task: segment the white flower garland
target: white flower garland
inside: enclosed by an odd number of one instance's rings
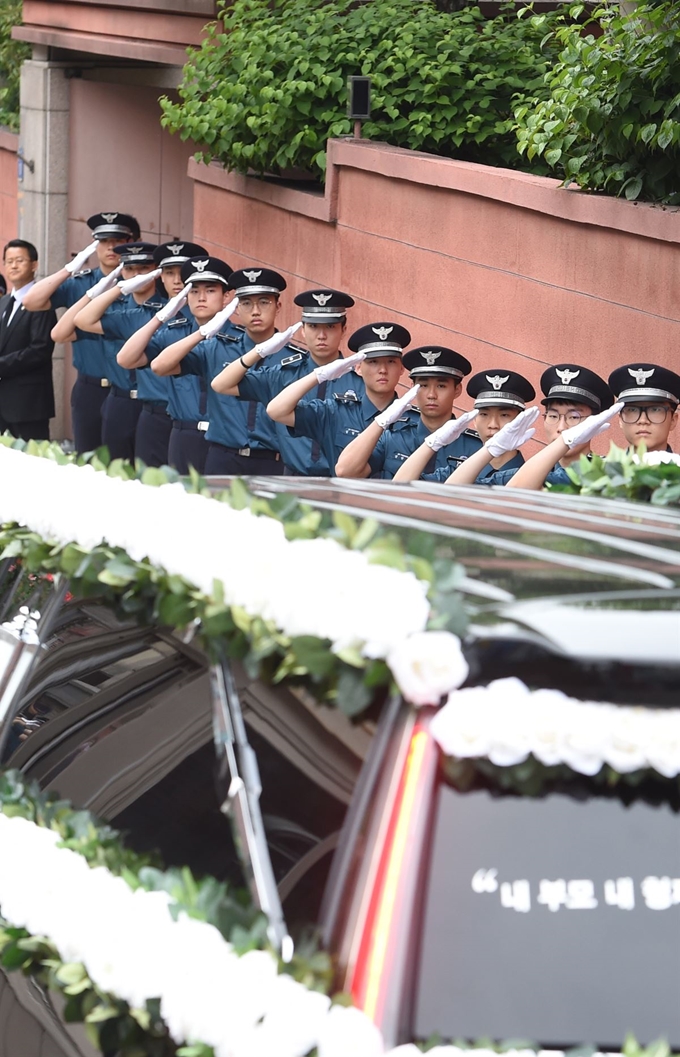
[[[307,635],[331,640],[335,652],[354,647],[370,658],[390,658],[395,676],[408,697],[418,703],[437,703],[443,694],[464,681],[466,670],[455,635],[424,632],[429,614],[426,585],[413,574],[370,562],[364,553],[349,550],[332,539],[287,541],[281,523],[186,491],[180,483],[154,487],[109,476],[88,466],[65,465],[0,446],[0,523],[17,523],[35,532],[47,541],[63,544],[75,543],[87,551],[102,543],[123,549],[135,561],[147,559],[156,567],[180,576],[212,597],[215,579],[223,584],[225,602],[271,622],[289,637]],[[436,652],[444,650],[448,660],[433,670],[431,634],[436,635]],[[408,662],[394,661],[407,646]]]
[[[143,1009],[148,1000],[159,999],[162,1017],[175,1044],[200,1043],[213,1046],[216,1057],[304,1057],[316,1047],[319,1057],[419,1057],[421,1051],[409,1044],[386,1052],[380,1031],[360,1009],[331,1005],[327,996],[311,991],[288,975],[279,974],[274,956],[264,951],[251,951],[239,957],[215,927],[180,914],[175,922],[170,912],[171,898],[165,893],[130,889],[126,882],[102,867],[91,868],[80,854],[59,846],[59,834],[23,818],[0,814],[0,913],[6,921],[54,944],[65,963],[82,964],[93,983],[103,992],[127,1001],[132,1009]],[[434,1049],[435,1057],[470,1057],[450,1045]],[[532,1051],[511,1051],[508,1057],[537,1057]],[[475,1051],[475,1057],[492,1057],[491,1051]]]
[[[452,692],[446,704],[432,720],[431,732],[446,755],[462,758],[485,757],[498,766],[505,767],[523,762],[531,754],[546,766],[565,764],[578,773],[593,777],[605,763],[621,774],[651,768],[668,779],[680,775],[680,709],[656,709],[577,701],[556,690],[531,691],[517,678],[508,678],[492,682],[486,687],[469,688]]]

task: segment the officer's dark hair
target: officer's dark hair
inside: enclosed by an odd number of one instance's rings
[[[7,249],[12,248],[18,248],[25,249],[28,253],[29,257],[31,261],[38,261],[38,252],[35,246],[28,241],[16,238],[9,241],[5,246],[3,250],[3,261],[5,257]]]

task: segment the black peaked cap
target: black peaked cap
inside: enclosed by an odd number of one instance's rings
[[[609,385],[618,400],[622,400],[626,403],[640,403],[661,399],[680,404],[680,375],[667,368],[655,364],[638,362],[617,368],[609,376]]]
[[[204,282],[219,283],[229,289],[229,281],[232,271],[229,265],[221,259],[207,255],[198,255],[183,264],[181,268],[181,278],[185,285],[189,283]]]
[[[247,268],[234,271],[229,279],[229,288],[235,291],[238,296],[254,296],[261,293],[269,293],[278,294],[285,290],[287,285],[285,279],[276,271],[266,268]]]
[[[421,377],[453,377],[458,380],[470,373],[472,369],[470,362],[460,354],[449,348],[437,345],[425,345],[410,350],[403,357],[403,365],[409,372],[411,378],[416,380]]]
[[[154,252],[154,260],[158,267],[180,266],[192,258],[208,255],[206,250],[200,245],[190,242],[183,242],[179,239],[159,245]]]
[[[540,384],[545,398],[541,401],[544,405],[553,400],[559,400],[585,404],[597,412],[608,409],[614,402],[612,391],[602,378],[594,372],[580,365],[563,363],[548,368],[541,377]]]
[[[106,239],[116,237],[130,237],[135,240],[140,240],[140,229],[139,224],[135,217],[127,214],[112,211],[97,213],[88,218],[87,223],[96,239]]]
[[[508,406],[524,408],[526,404],[535,398],[535,389],[525,377],[514,371],[495,368],[475,374],[469,381],[466,388],[469,395],[475,399],[475,408],[481,408],[495,406]]]
[[[369,324],[358,329],[348,339],[348,348],[353,352],[363,351],[367,359],[374,359],[383,356],[401,356],[403,349],[410,344],[411,336],[408,330],[402,326],[389,322],[378,322]]]

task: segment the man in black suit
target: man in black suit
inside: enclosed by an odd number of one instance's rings
[[[3,260],[8,280],[9,292],[0,298],[0,433],[7,431],[22,439],[49,439],[49,420],[55,414],[52,374],[52,357],[54,342],[51,338],[51,331],[56,322],[55,310],[27,312],[22,304],[23,297],[34,284],[38,261],[37,249],[31,243],[20,239],[13,239],[4,247]]]

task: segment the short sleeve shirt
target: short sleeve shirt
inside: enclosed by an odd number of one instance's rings
[[[392,479],[403,464],[420,446],[430,434],[422,421],[420,414],[415,409],[408,409],[403,417],[383,432],[369,460],[371,476],[386,479]],[[448,470],[447,477],[459,463],[480,448],[482,443],[478,435],[473,430],[466,430],[458,439],[433,454],[421,478],[427,480],[436,479],[431,476],[438,470]]]
[[[72,344],[73,363],[79,373],[95,377],[109,377],[108,368],[110,358],[107,340],[102,336],[76,329],[76,339]],[[100,268],[79,272],[65,280],[51,296],[51,304],[53,308],[69,308],[80,300],[91,287],[104,276]]]
[[[168,299],[148,301],[141,305],[136,304],[132,298],[124,297],[115,302],[105,312],[100,321],[105,339],[117,342],[119,349],[134,333],[148,322]],[[123,388],[137,388],[139,399],[168,404],[170,387],[169,378],[155,375],[153,371],[147,370],[141,371],[125,371],[132,385],[125,384]],[[120,305],[119,309],[114,309],[114,305]],[[118,385],[123,382],[114,382]]]
[[[478,475],[474,483],[478,485],[482,484],[488,486],[508,483],[500,475],[508,473],[512,476],[524,463],[524,458],[520,451],[500,469],[496,470],[489,464]],[[437,469],[432,474],[423,475],[423,479],[444,483],[458,466],[466,460],[460,459],[457,464]]]
[[[314,365],[309,352],[296,350],[292,354],[284,355],[280,361],[270,366],[265,362],[249,370],[239,385],[239,399],[255,400],[265,406],[289,384],[309,374]],[[305,476],[331,476],[335,466],[329,462],[318,441],[277,423],[278,447],[285,465],[292,473]],[[311,395],[311,399],[327,400],[336,392],[344,392],[348,387],[347,376],[321,384]],[[358,395],[363,396],[364,382],[356,375],[354,387]]]
[[[334,475],[336,462],[347,445],[369,426],[380,410],[371,402],[365,391],[360,397],[356,391],[355,381],[359,376],[352,374],[343,377],[345,382],[351,387],[343,392],[335,392],[330,400],[306,399],[299,402],[295,410],[294,434],[308,437],[317,442],[321,449],[325,460]]]

